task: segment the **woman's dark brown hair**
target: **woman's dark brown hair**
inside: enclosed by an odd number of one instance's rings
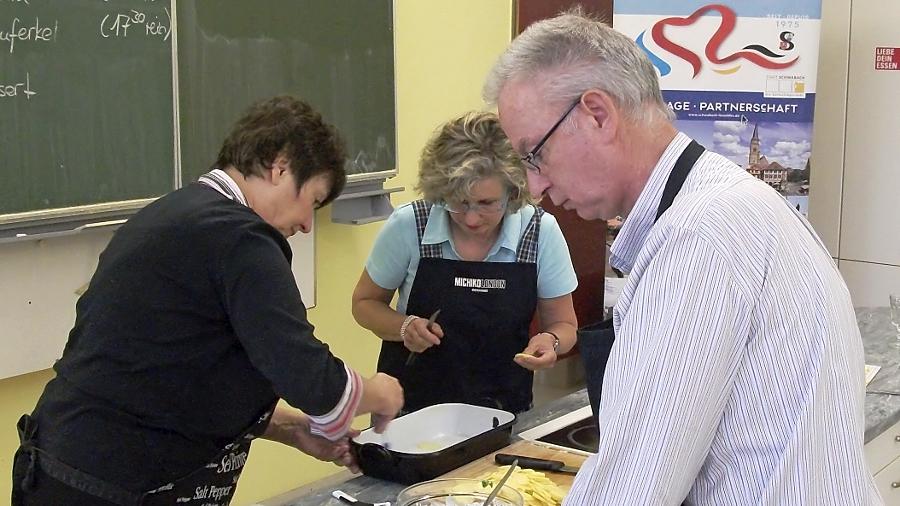
[[[245,177],[262,177],[265,170],[270,169],[278,155],[283,155],[289,160],[289,167],[296,181],[298,191],[307,180],[320,175],[326,175],[331,183],[330,193],[320,205],[325,206],[340,194],[346,182],[344,144],[336,130],[322,119],[321,115],[304,101],[291,96],[277,96],[254,103],[235,124],[222,145],[214,166],[223,169],[232,165]]]

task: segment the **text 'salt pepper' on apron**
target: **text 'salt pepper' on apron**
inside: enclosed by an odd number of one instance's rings
[[[212,506],[227,506],[233,497],[240,475],[248,458],[252,440],[265,432],[275,406],[274,402],[256,421],[204,465],[181,478],[144,493],[136,493],[86,473],[56,459],[34,445],[38,428],[36,422],[28,415],[23,415],[17,425],[20,441],[13,468],[13,496],[15,505],[17,495],[23,498],[22,504],[33,504],[27,500],[28,494],[34,490],[36,470],[64,485],[110,504],[125,506],[158,506],[178,504]]]
[[[596,421],[601,396],[603,379],[606,366],[615,338],[613,319],[608,319],[601,322],[581,328],[577,332],[579,353],[584,363],[588,395],[594,417]],[[692,140],[679,157],[676,162],[667,180],[657,211],[655,222],[669,208],[683,185],[690,171],[698,159],[705,150],[700,144]]]
[[[406,314],[426,316],[441,308],[439,322],[444,332],[441,344],[425,351],[407,367],[406,362],[409,352],[401,342],[383,341],[377,370],[397,377],[404,389],[405,413],[443,402],[460,402],[498,408],[517,413],[531,407],[533,374],[515,363],[513,357],[527,346],[530,337],[529,328],[537,303],[537,247],[542,209],[537,208],[520,241],[515,262],[481,262],[442,259],[441,244],[422,244],[422,238],[432,205],[417,200],[414,205],[421,257],[407,304]]]

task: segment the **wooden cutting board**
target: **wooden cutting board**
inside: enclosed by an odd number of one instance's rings
[[[506,453],[546,459],[563,461],[567,466],[580,467],[586,459],[585,456],[539,445],[527,440],[520,440],[504,448],[456,469],[442,476],[442,478],[476,478],[484,474],[495,471],[499,466],[494,461],[494,453]],[[546,471],[541,471],[552,481],[558,485],[566,492],[571,488],[575,475]]]

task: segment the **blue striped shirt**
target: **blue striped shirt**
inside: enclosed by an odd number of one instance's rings
[[[653,224],[668,173],[691,139],[679,133],[662,155],[612,247],[612,264],[631,274],[613,311],[617,337],[606,370],[599,416],[600,444],[598,453],[585,462],[565,503],[571,505],[716,505],[869,505],[882,503],[864,459],[864,354],[849,293],[831,257],[805,219],[775,191],[720,155],[706,151],[696,163],[670,209]]]

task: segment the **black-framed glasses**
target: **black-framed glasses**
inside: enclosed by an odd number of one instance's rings
[[[538,142],[532,150],[521,157],[521,160],[527,169],[540,174],[541,170],[540,166],[536,163],[536,159],[540,151],[551,136],[576,106],[580,103],[581,97],[579,96],[548,131]]]

